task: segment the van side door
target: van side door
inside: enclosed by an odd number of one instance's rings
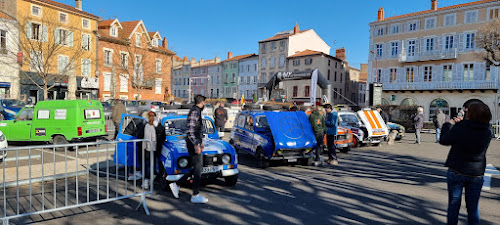
[[[10,132],[11,136],[9,141],[29,141],[31,140],[31,136],[33,119],[33,108],[26,108],[19,112],[19,113],[15,119],[15,120],[10,128]]]

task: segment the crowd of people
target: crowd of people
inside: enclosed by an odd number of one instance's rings
[[[482,103],[473,103],[468,106],[455,117],[447,121],[446,115],[439,108],[433,119],[436,132],[436,142],[446,146],[451,146],[445,164],[447,168],[448,205],[447,218],[448,224],[457,224],[460,207],[464,190],[469,224],[479,224],[480,219],[478,206],[486,165],[486,153],[491,140],[490,122],[493,117],[488,106]],[[194,98],[195,104],[189,112],[187,120],[187,135],[186,144],[192,159],[192,170],[180,180],[169,185],[175,198],[179,197],[179,184],[188,179],[193,178],[191,203],[207,203],[208,199],[199,194],[199,187],[203,162],[201,153],[204,149],[203,138],[202,112],[205,106],[205,97],[199,95]],[[338,165],[338,160],[335,148],[335,139],[337,135],[338,123],[338,113],[329,103],[323,106],[324,110],[318,107],[309,107],[305,109],[318,144],[315,154],[315,165],[320,166],[325,162],[331,165]],[[151,144],[142,146],[141,151],[154,151],[154,160],[158,160],[165,135],[164,129],[155,113],[147,112],[148,120],[143,129],[139,134],[140,138],[149,139]],[[227,113],[221,102],[217,102],[214,108],[214,114],[216,127],[219,131],[223,129],[227,120]],[[419,107],[416,114],[411,118],[415,129],[416,140],[415,144],[421,144],[421,137],[420,133],[424,123],[424,109]],[[119,100],[114,104],[112,120],[115,125],[117,133],[120,123],[121,115],[126,112],[124,105]],[[328,159],[322,160],[323,142],[325,135],[327,140]],[[388,122],[389,116],[379,108],[377,109],[384,121]],[[140,179],[143,174],[131,174],[129,179]],[[147,177],[145,183],[149,183],[150,177]],[[145,154],[148,161],[149,154]]]

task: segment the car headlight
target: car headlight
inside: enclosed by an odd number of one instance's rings
[[[346,135],[346,139],[349,140],[353,137],[352,136],[351,133],[347,133]]]
[[[0,142],[2,142],[6,140],[6,139],[5,135],[1,134],[3,135],[0,135]]]
[[[189,163],[187,158],[181,158],[178,160],[178,164],[179,168],[181,168],[182,169],[187,167]]]
[[[229,164],[231,160],[231,156],[228,154],[224,154],[222,157],[222,163],[225,164]]]

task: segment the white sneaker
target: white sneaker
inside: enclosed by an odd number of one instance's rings
[[[144,181],[141,186],[143,189],[148,190],[149,188],[149,179],[145,178],[147,179],[144,179]]]
[[[128,180],[138,180],[142,178],[142,173],[139,171],[137,171],[137,172],[133,174],[134,175],[128,177]]]
[[[175,198],[179,198],[179,191],[180,187],[175,183],[170,183],[169,186]]]
[[[196,196],[192,196],[191,198],[191,202],[197,204],[204,204],[208,202],[208,199],[199,194]]]

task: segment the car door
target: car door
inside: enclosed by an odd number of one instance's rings
[[[14,121],[12,125],[9,130],[11,135],[11,140],[20,141],[30,141],[31,137],[33,114],[33,108],[29,108],[22,111],[21,111]]]
[[[242,137],[244,130],[243,132],[244,125],[245,127],[246,115],[244,114],[240,114],[237,116],[237,120],[235,125],[233,129],[233,141],[236,148],[242,149]]]
[[[134,140],[138,139],[138,136],[143,136],[144,128],[145,123],[146,125],[146,119],[142,117],[137,116],[128,114],[123,114],[120,125],[119,132],[117,136],[117,141],[123,141]],[[129,142],[125,143],[119,143],[116,145],[114,163],[130,166],[134,166],[134,158],[135,158],[138,166],[138,158],[137,153],[134,149],[140,149],[142,143],[134,142]]]
[[[245,129],[242,129],[241,138],[241,145],[243,150],[247,152],[253,152],[252,150],[253,146],[254,126],[254,120],[253,115],[246,115]]]

